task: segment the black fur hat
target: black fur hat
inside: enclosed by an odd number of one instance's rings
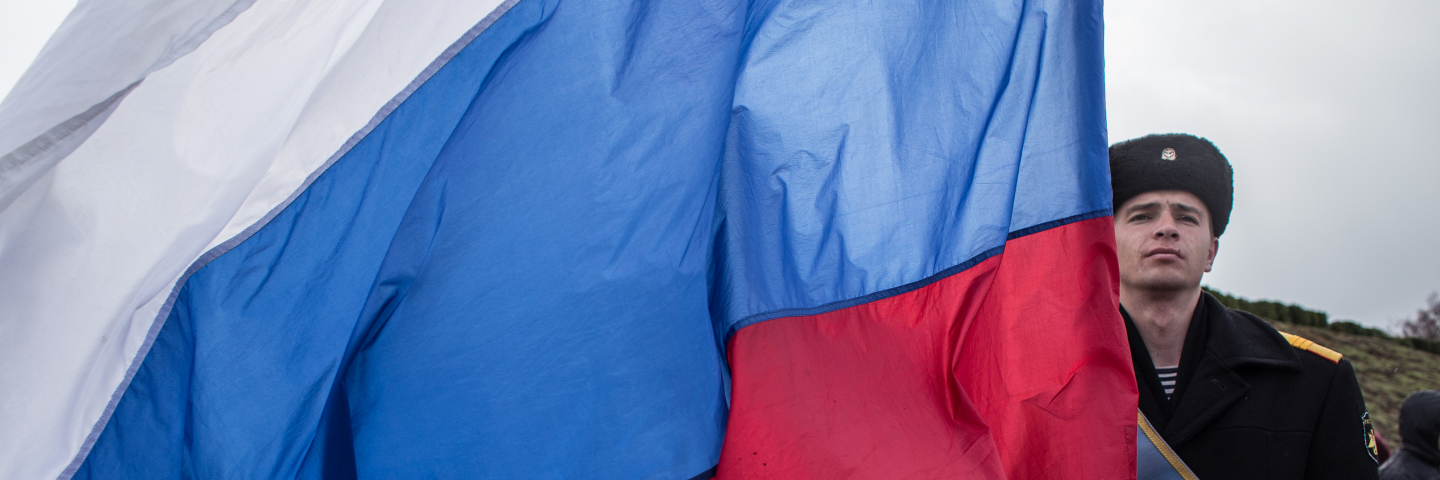
[[[1118,209],[1123,203],[1140,194],[1160,190],[1179,190],[1191,193],[1204,202],[1211,215],[1211,230],[1217,238],[1223,233],[1228,223],[1233,201],[1233,170],[1224,155],[1208,140],[1186,134],[1154,134],[1118,143],[1109,148],[1114,208]]]

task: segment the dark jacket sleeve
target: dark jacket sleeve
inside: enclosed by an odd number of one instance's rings
[[[1309,452],[1305,478],[1310,480],[1331,479],[1361,480],[1376,479],[1378,465],[1370,453],[1367,443],[1370,434],[1367,427],[1367,412],[1353,368],[1348,360],[1341,359],[1330,381],[1329,392],[1314,434]]]

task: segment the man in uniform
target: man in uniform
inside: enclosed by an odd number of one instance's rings
[[[1367,412],[1351,365],[1339,354],[1304,339],[1283,334],[1249,313],[1228,309],[1200,289],[1201,276],[1210,269],[1229,218],[1233,198],[1232,171],[1227,159],[1207,140],[1184,134],[1149,135],[1110,147],[1116,239],[1121,281],[1120,303],[1129,338],[1139,393],[1139,407],[1159,448],[1177,456],[1201,480],[1270,479],[1376,479],[1376,469]],[[1299,234],[1287,241],[1304,241]]]

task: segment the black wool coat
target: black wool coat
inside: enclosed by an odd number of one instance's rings
[[[1352,366],[1345,360],[1335,361],[1291,346],[1276,330],[1254,315],[1226,308],[1208,294],[1202,294],[1186,338],[1173,399],[1166,400],[1148,352],[1128,313],[1123,311],[1130,341],[1140,396],[1140,410],[1200,480],[1289,479],[1375,480],[1377,465],[1371,446],[1368,416]]]

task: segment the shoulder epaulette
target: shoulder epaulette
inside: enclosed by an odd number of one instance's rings
[[[1334,363],[1338,363],[1344,356],[1340,353],[1315,343],[1307,339],[1284,332],[1280,332],[1283,337],[1295,348],[1307,351],[1327,359]]]

